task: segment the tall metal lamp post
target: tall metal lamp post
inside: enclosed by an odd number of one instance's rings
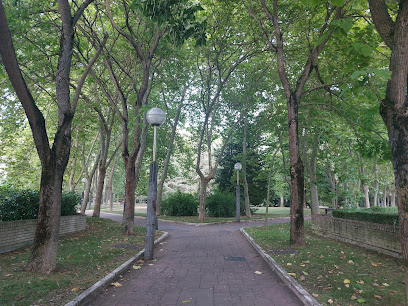
[[[154,251],[154,235],[157,223],[156,214],[157,186],[157,174],[156,151],[157,126],[159,126],[166,120],[166,115],[164,111],[159,108],[155,107],[150,109],[147,113],[146,118],[149,124],[153,125],[154,129],[153,150],[153,160],[150,166],[150,170],[148,190],[147,212],[146,225],[145,249],[144,256],[144,260],[152,260]]]
[[[234,169],[237,170],[237,177],[236,194],[236,222],[239,223],[240,223],[240,193],[239,176],[239,171],[242,170],[242,166],[241,163],[237,162],[234,166]]]

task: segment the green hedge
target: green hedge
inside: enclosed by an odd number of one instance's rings
[[[333,217],[354,220],[383,224],[394,225],[399,225],[399,217],[397,212],[393,209],[389,209],[377,207],[374,207],[369,209],[340,209],[332,211]]]
[[[206,206],[208,213],[209,217],[234,217],[236,213],[236,195],[231,193],[224,193],[217,190],[215,193],[209,196],[206,200]],[[240,209],[240,213],[242,216],[245,211],[245,206],[241,202]]]
[[[0,186],[0,215],[1,221],[10,221],[32,219],[38,219],[39,195],[39,191],[33,190],[21,190],[6,186]],[[77,206],[81,201],[81,196],[74,192],[65,192],[62,194],[61,213],[62,216],[73,215],[77,214]]]
[[[199,201],[194,195],[186,193],[182,193],[178,191],[171,195],[166,199],[162,203],[161,207],[161,211],[164,215],[173,216],[198,216],[198,211]]]

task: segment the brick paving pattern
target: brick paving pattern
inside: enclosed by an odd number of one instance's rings
[[[217,305],[303,305],[291,291],[267,265],[238,230],[242,226],[256,226],[258,223],[248,223],[202,226],[183,225],[160,222],[160,230],[169,231],[169,237],[162,243],[155,248],[155,260],[151,262],[145,262],[139,270],[132,269],[124,274],[118,281],[122,286],[118,287],[110,286],[90,305],[203,305],[208,306]],[[144,226],[144,219],[136,219],[137,225]],[[104,216],[119,220],[119,217],[111,216],[105,214]],[[263,274],[255,274],[256,270]]]

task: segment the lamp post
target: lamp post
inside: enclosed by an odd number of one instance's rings
[[[147,113],[146,118],[149,124],[153,125],[154,129],[153,150],[153,160],[150,166],[149,182],[148,189],[147,213],[146,224],[145,250],[144,255],[144,260],[152,260],[154,251],[154,233],[157,226],[156,208],[157,192],[157,174],[156,151],[157,126],[159,126],[166,120],[166,115],[164,111],[159,108],[155,107],[150,109]]]
[[[239,177],[239,172],[242,168],[242,167],[241,163],[237,162],[234,166],[234,169],[237,170],[237,177],[236,194],[236,222],[239,223],[240,223],[240,194]]]

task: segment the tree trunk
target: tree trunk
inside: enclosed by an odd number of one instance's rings
[[[107,188],[107,191],[109,199],[109,211],[112,212],[113,210],[113,203],[114,199],[113,186],[114,173],[116,168],[117,162],[119,158],[119,154],[116,154],[113,162],[111,171],[109,176]]]
[[[365,184],[363,182],[362,186],[364,195],[364,208],[370,208],[369,191],[369,187]]]
[[[95,200],[93,213],[92,217],[100,217],[100,212],[102,200],[102,197],[104,185],[106,173],[106,167],[105,167],[100,164],[99,166],[97,186],[95,192]]]
[[[300,156],[298,130],[298,100],[293,95],[287,100],[289,135],[289,146],[290,168],[291,181],[290,186],[291,204],[290,211],[291,215],[290,236],[290,244],[299,247],[304,247],[305,243],[304,236],[304,221],[303,208],[302,206],[304,198],[304,168]]]
[[[284,207],[284,199],[283,195],[280,195],[280,207]]]
[[[123,230],[124,234],[130,235],[133,234],[134,222],[135,197],[136,181],[135,166],[135,162],[129,161],[125,167],[126,182],[125,183],[125,204],[123,218],[122,222]]]
[[[244,119],[243,142],[243,151],[242,156],[243,154],[242,163],[242,167],[243,185],[244,189],[245,207],[246,215],[249,219],[251,217],[250,204],[248,185],[247,178],[247,170],[246,172],[247,166],[247,161],[246,163],[247,155],[247,132],[248,120],[246,111],[245,110]]]
[[[84,215],[89,201],[90,201],[90,197],[91,193],[92,183],[94,180],[94,176],[96,172],[97,167],[99,162],[100,156],[100,151],[97,156],[94,164],[92,169],[90,173],[88,175],[88,172],[85,168],[85,170],[87,181],[82,204],[80,214]]]
[[[207,188],[209,181],[207,178],[201,178],[200,181],[200,195],[199,214],[199,220],[202,221],[205,219],[205,202],[207,194]]]
[[[309,173],[310,177],[310,184],[311,206],[311,214],[314,215],[319,214],[319,208],[318,191],[316,182],[317,178],[316,176],[317,168],[317,157],[319,142],[319,134],[315,133],[314,137],[312,153],[310,159],[310,169]]]

